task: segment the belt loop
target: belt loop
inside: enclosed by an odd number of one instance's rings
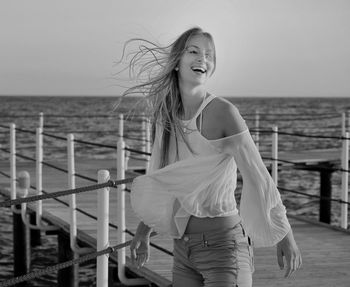
[[[208,246],[208,242],[205,237],[205,235],[203,232],[202,237],[202,243],[203,247],[207,247]]]

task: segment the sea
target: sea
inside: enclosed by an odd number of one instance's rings
[[[17,147],[20,153],[29,157],[35,157],[34,135],[25,131],[34,131],[39,125],[39,114],[43,113],[45,133],[65,138],[68,133],[74,133],[76,139],[108,146],[117,144],[118,136],[118,116],[122,113],[125,119],[124,133],[128,147],[139,150],[143,147],[140,141],[141,117],[149,115],[149,108],[144,98],[134,97],[75,96],[0,96],[0,148],[9,149],[9,123],[15,123],[17,128],[25,130],[17,133]],[[279,135],[279,151],[301,151],[309,149],[319,149],[340,148],[342,144],[340,138],[342,131],[342,112],[347,114],[350,107],[350,98],[334,98],[314,97],[310,98],[292,97],[261,97],[257,98],[247,97],[224,97],[237,107],[246,121],[254,139],[259,129],[259,149],[263,152],[271,152],[271,127],[278,126],[278,131],[296,135]],[[0,282],[13,276],[12,235],[12,214],[8,208],[1,208],[0,215]],[[279,186],[289,189],[319,195],[320,181],[319,172],[287,169],[282,169],[279,173]],[[318,219],[319,204],[317,199],[281,191],[282,198],[289,213],[314,219]],[[43,236],[42,245],[33,249],[32,258],[32,270],[40,269],[57,263],[57,236]],[[77,157],[94,158],[100,159],[114,157],[116,152],[107,147],[88,146],[78,145],[75,152]],[[66,148],[64,142],[44,137],[44,158],[61,159],[66,157]],[[95,286],[96,266],[93,262],[79,268],[80,286]],[[27,286],[56,286],[56,273],[27,282]],[[332,178],[333,198],[340,198],[341,180],[341,172],[334,172]],[[339,225],[340,205],[332,202],[332,225]],[[0,149],[0,163],[9,162],[8,154]],[[6,200],[0,194],[0,201]],[[345,127],[349,129],[348,119]],[[256,119],[258,114],[259,120],[258,126]]]

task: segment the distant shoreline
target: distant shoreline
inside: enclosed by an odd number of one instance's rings
[[[332,100],[343,99],[349,99],[350,101],[350,95],[346,96],[265,96],[249,95],[237,96],[221,95],[217,95],[217,96],[226,98],[247,99],[287,99],[285,98],[292,99],[319,99],[317,98],[324,99]],[[63,97],[74,98],[80,98],[84,97],[91,98],[118,98],[122,96],[118,95],[1,95],[0,93],[0,98],[14,98],[14,97],[18,98],[22,97],[41,98],[59,98]],[[134,96],[136,95],[130,96],[129,94],[128,98],[139,98],[144,96]]]

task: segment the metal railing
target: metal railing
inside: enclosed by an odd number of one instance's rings
[[[127,147],[124,138],[124,120],[123,115],[119,115],[119,124],[117,149],[117,180],[125,180],[125,172],[128,168],[128,161],[131,152],[140,154],[145,161],[145,168],[147,171],[150,155],[150,124],[148,120],[144,120],[142,138],[144,148],[140,151]],[[346,229],[348,225],[348,178],[349,168],[348,164],[349,160],[349,133],[344,132],[338,139],[342,140],[342,152],[341,161],[342,183],[341,210],[341,226]],[[43,155],[43,136],[51,136],[43,132],[43,114],[40,115],[40,127],[36,129],[36,160],[36,196],[44,196],[48,194],[43,194],[42,181]],[[10,124],[10,174],[11,200],[16,200],[17,195],[16,156],[20,156],[16,151],[16,130],[23,132],[29,132],[31,131],[16,128],[15,124]],[[77,176],[75,169],[74,143],[77,142],[83,144],[95,144],[87,142],[74,140],[74,134],[68,134],[66,139],[62,138],[56,138],[67,141],[67,159],[68,164],[67,168],[68,180],[70,190],[76,190],[75,179]],[[119,247],[125,243],[125,233],[130,233],[125,224],[125,183],[118,184],[118,241]],[[75,193],[71,193],[69,202],[70,210],[70,242],[72,250],[78,254],[85,254],[92,249],[80,248],[77,244],[77,227],[76,214],[77,210],[76,205]],[[278,184],[278,169],[279,163],[284,161],[278,158],[278,135],[286,133],[279,132],[277,126],[274,126],[270,132],[272,133],[272,163],[271,174],[277,186]],[[146,280],[134,279],[128,279],[125,275],[125,248],[121,248],[118,252],[118,274],[121,281],[125,284],[144,284]],[[108,207],[106,207],[108,200],[108,192],[104,190],[105,191],[97,193],[102,197],[98,199],[98,218],[102,217],[102,213],[108,214]],[[102,238],[98,239],[98,250],[105,248],[108,244],[108,236],[104,233],[110,225],[105,220],[97,225],[105,231],[98,230],[98,234],[103,234]],[[30,228],[47,228],[47,226],[42,224],[42,199],[38,199],[36,205],[36,222],[35,226],[29,225]],[[97,274],[103,274],[103,279],[106,275],[106,264],[105,257],[101,257],[99,265],[103,269],[98,269]],[[258,147],[259,144],[259,113],[256,113],[256,132],[255,139]],[[109,177],[108,171],[101,171],[98,181],[99,183],[108,181]],[[23,218],[27,223],[26,216],[26,206],[22,206]],[[105,283],[105,278],[100,281]],[[301,136],[299,133],[294,136]],[[80,175],[82,178],[87,176]],[[287,134],[293,136],[293,133]]]

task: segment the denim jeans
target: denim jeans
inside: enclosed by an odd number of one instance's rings
[[[252,287],[252,273],[254,272],[253,253],[252,245],[241,224],[241,222],[232,228],[220,230],[215,230],[203,233],[188,234],[184,234],[181,239],[174,239],[173,287],[195,287],[199,286],[214,287]]]

